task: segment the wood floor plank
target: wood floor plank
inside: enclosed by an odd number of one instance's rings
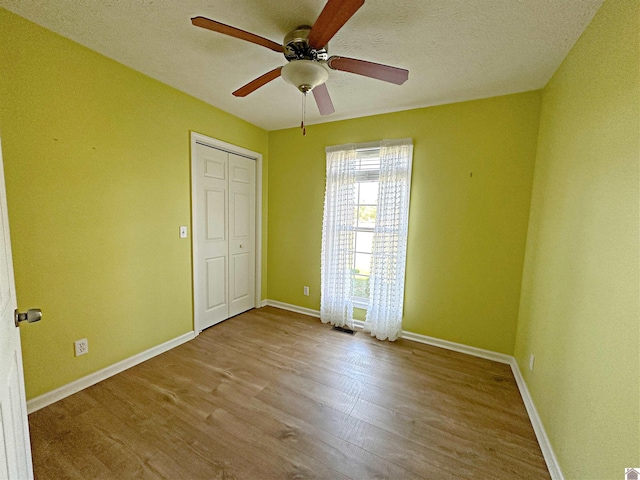
[[[220,408],[207,418],[207,422],[218,431],[237,437],[241,441],[248,442],[248,448],[253,452],[269,452],[270,464],[272,469],[278,469],[277,478],[332,478],[338,480],[349,479],[330,466],[307,454],[296,449],[291,449],[275,438],[267,434],[257,427],[240,418],[235,416],[224,409]]]
[[[309,362],[313,363],[321,357],[324,366],[336,364],[341,372],[349,365],[353,371],[363,375],[372,372],[375,379],[397,382],[397,385],[387,385],[387,388],[397,389],[408,385],[410,392],[422,387],[420,377],[413,374],[412,370],[416,365],[402,365],[398,372],[397,365],[389,365],[387,361],[368,356],[364,356],[359,353],[355,356],[350,352],[346,352],[332,345],[325,345],[317,343],[311,345],[307,344],[300,348],[296,345],[289,345],[286,351],[290,354],[295,354],[297,358],[304,358]],[[456,374],[452,379],[451,374],[442,377],[442,368],[431,364],[423,366],[429,369],[431,375],[422,381],[431,381],[431,385],[425,385],[432,390],[443,389],[443,393],[455,394],[454,387],[458,389],[457,396],[474,396],[475,401],[480,401],[482,393],[491,393],[484,398],[486,404],[492,409],[501,408],[501,403],[496,404],[496,395],[503,396],[505,400],[520,399],[517,388],[496,390],[487,385],[486,380],[476,381],[476,377],[470,377],[463,372],[461,368],[456,370]],[[515,386],[509,367],[505,365],[498,364],[503,373],[499,375],[494,371],[490,372],[484,371],[484,376],[495,382],[509,382]],[[496,364],[494,362],[478,359],[483,363]],[[250,336],[249,341],[254,342],[256,337]],[[505,409],[506,414],[512,414],[511,410]],[[463,358],[468,356],[461,354],[456,354]],[[447,369],[451,372],[451,366]],[[348,344],[353,345],[354,341]]]
[[[246,419],[287,446],[305,452],[313,451],[315,456],[326,464],[331,465],[345,475],[352,478],[400,478],[405,479],[420,478],[407,470],[383,460],[379,457],[357,446],[338,437],[319,429],[312,425],[254,398],[239,402],[235,396],[217,398],[224,407],[238,417]]]
[[[388,461],[427,478],[447,478],[455,472],[459,478],[472,478],[476,474],[456,460],[439,454],[435,451],[425,452],[423,448],[419,448],[409,440],[385,431],[354,417],[331,408],[304,395],[287,389],[283,387],[268,387],[256,397],[274,407],[282,410],[318,428],[348,441]]]
[[[346,393],[357,396],[365,387],[370,389],[372,384],[382,384],[384,388],[382,391],[383,397],[388,398],[388,390],[393,391],[396,396],[400,392],[410,396],[422,391],[435,398],[429,403],[430,410],[442,407],[443,410],[451,409],[451,406],[457,406],[463,413],[468,407],[468,397],[473,397],[475,402],[479,402],[480,406],[471,412],[484,417],[490,423],[494,417],[499,419],[501,423],[507,423],[511,430],[516,430],[516,426],[526,418],[526,414],[516,410],[515,412],[511,410],[508,402],[496,405],[496,399],[492,392],[484,396],[482,403],[477,391],[473,390],[458,391],[451,386],[450,391],[443,390],[439,396],[436,389],[422,388],[418,382],[412,381],[405,385],[398,385],[398,375],[393,379],[379,378],[375,375],[359,372],[355,369],[349,368],[345,369],[345,362],[334,364],[325,360],[322,367],[315,366],[304,370],[298,368],[297,375],[306,376],[310,373],[313,380],[332,388],[336,387],[336,379],[340,382],[337,388]],[[305,358],[310,364],[317,358],[306,352],[297,352],[296,357]],[[511,402],[521,402],[519,395],[516,391],[505,397]],[[225,342],[234,348],[238,348],[237,344],[242,340],[235,340]],[[332,365],[338,365],[331,371],[322,372],[324,367],[331,368]],[[360,384],[363,379],[367,382],[363,388]],[[513,415],[517,416],[516,421],[510,421]],[[263,356],[268,355],[265,351],[259,354]],[[446,385],[450,385],[450,382],[442,382]],[[415,401],[421,401],[425,398],[419,398]],[[250,349],[245,354],[251,355]],[[270,355],[280,355],[277,353],[271,353]],[[530,433],[530,427],[525,430]],[[348,374],[343,374],[344,370]]]
[[[447,455],[471,467],[475,470],[482,471],[488,476],[493,472],[498,472],[503,476],[515,475],[519,474],[525,478],[534,478],[541,473],[535,468],[540,466],[535,455],[528,454],[518,446],[497,439],[491,440],[485,433],[473,436],[467,431],[456,434],[451,433],[444,429],[435,428],[421,421],[365,401],[361,399],[351,414],[352,416],[421,445],[435,450],[442,455]],[[508,456],[510,467],[504,471],[502,459]]]
[[[359,331],[354,337],[336,332],[314,318],[268,307],[244,313],[202,332],[198,338],[30,415],[34,467],[37,479],[233,479],[325,478],[330,479],[472,479],[550,478],[509,366],[405,340],[382,343]]]

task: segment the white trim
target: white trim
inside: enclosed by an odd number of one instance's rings
[[[262,198],[263,162],[261,154],[257,154],[256,161],[256,181],[255,204],[255,280],[255,307],[261,306],[262,300],[261,282],[262,276],[262,219],[263,215],[262,206]]]
[[[553,480],[565,480],[557,459],[536,408],[518,364],[515,358],[511,357],[510,365],[528,414],[539,444],[552,479]]]
[[[196,249],[196,239],[194,233],[194,227],[196,223],[195,214],[195,207],[197,200],[197,192],[193,187],[193,183],[195,175],[195,164],[194,159],[196,142],[200,142],[210,146],[253,159],[256,161],[256,180],[255,203],[255,282],[254,307],[258,307],[262,305],[261,279],[262,275],[262,192],[263,170],[263,158],[262,154],[216,139],[192,131],[190,145],[191,150],[190,155],[191,169],[191,210],[192,254],[192,274],[194,293],[197,286],[193,277],[195,273]],[[197,326],[196,315],[197,309],[194,308],[194,331],[199,332]]]
[[[564,480],[557,458],[554,453],[552,447],[527,386],[518,366],[516,359],[512,356],[479,348],[407,331],[402,331],[402,338],[413,341],[438,347],[510,365],[518,388],[522,398],[540,447],[552,480]],[[320,317],[319,311],[272,300],[267,300],[267,305],[315,317]],[[353,322],[356,327],[363,328],[364,321],[354,319]]]
[[[329,153],[330,150],[335,149],[340,149],[343,147],[348,147],[355,146],[356,150],[362,150],[380,148],[381,141],[374,141],[372,142],[367,142],[354,144],[352,143],[338,145],[330,146],[325,147],[325,153]]]
[[[307,308],[285,303],[273,300],[267,299],[266,301],[266,305],[294,312],[299,313],[318,318],[320,318],[320,314],[319,310],[315,310]]]
[[[436,338],[403,330],[402,334],[402,338],[409,340],[471,355],[505,364],[511,365],[513,357],[508,355],[462,344]],[[311,309],[273,300],[267,300],[267,305],[319,318],[320,314],[319,310]],[[364,322],[360,320],[352,319],[355,327],[363,328]]]
[[[63,386],[27,401],[27,410],[29,414],[54,403],[130,368],[193,339],[196,335],[191,331],[119,362],[67,384]]]
[[[369,305],[368,304],[368,300],[362,299],[359,297],[352,297],[352,303],[354,308],[363,309],[367,309]]]
[[[266,299],[262,300],[261,300],[259,304],[259,308],[264,307],[268,305],[268,300]]]
[[[467,345],[449,341],[407,331],[402,331],[402,338],[422,343],[473,356],[486,359],[505,364],[511,364],[512,356]]]

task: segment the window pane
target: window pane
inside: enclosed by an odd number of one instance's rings
[[[359,163],[356,176],[356,217],[355,252],[353,274],[353,297],[364,300],[368,300],[370,289],[370,276],[372,252],[373,232],[368,230],[373,230],[376,224],[380,166],[379,149],[368,149],[364,151],[358,151]]]
[[[359,206],[358,209],[358,226],[362,228],[374,228],[376,220],[377,208],[376,206]]]
[[[373,232],[366,232],[358,231],[356,238],[356,251],[361,252],[370,253],[372,252],[372,248]]]
[[[361,253],[355,253],[355,273],[369,275],[371,266],[371,254]]]
[[[378,198],[378,182],[364,182],[359,184],[359,199],[358,203],[363,204],[377,204]]]
[[[369,276],[356,275],[354,278],[353,287],[353,296],[358,297],[365,298],[369,298]]]

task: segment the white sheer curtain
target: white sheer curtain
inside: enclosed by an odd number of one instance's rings
[[[322,240],[321,273],[321,321],[325,323],[353,328],[352,275],[354,256],[353,245],[354,241],[355,205],[355,186],[356,146],[352,144],[326,148],[326,185]]]
[[[396,340],[402,334],[402,326],[406,253],[412,157],[413,147],[411,139],[381,141],[379,186],[377,215],[373,238],[373,248],[370,283],[370,295],[364,329],[380,340]]]

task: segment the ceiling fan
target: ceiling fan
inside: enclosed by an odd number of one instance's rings
[[[286,81],[297,87],[306,97],[306,93],[312,91],[321,115],[333,114],[335,110],[325,83],[328,79],[330,69],[353,73],[400,85],[408,79],[408,70],[362,60],[337,56],[328,57],[328,43],[342,26],[349,20],[364,3],[364,0],[328,0],[325,6],[313,26],[300,26],[286,35],[282,45],[265,38],[219,22],[200,16],[190,19],[193,25],[237,38],[254,43],[283,54],[288,61],[286,65],[271,70],[233,92],[235,97],[244,97],[280,76]]]

